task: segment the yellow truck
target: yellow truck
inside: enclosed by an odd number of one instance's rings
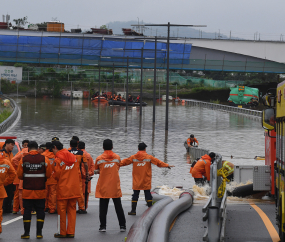
[[[284,184],[285,156],[285,81],[278,84],[277,89],[269,89],[262,99],[263,103],[267,109],[263,110],[262,119],[262,124],[264,129],[266,130],[265,135],[265,155],[267,159],[270,159],[272,168],[271,177],[272,189],[271,194],[273,194],[275,198],[276,206],[276,221],[279,228],[279,234],[281,241],[285,241],[285,188]]]

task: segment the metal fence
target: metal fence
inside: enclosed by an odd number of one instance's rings
[[[200,160],[201,156],[202,156],[206,154],[209,154],[209,150],[203,149],[196,147],[188,147],[187,142],[186,140],[184,144],[184,145],[186,149],[190,156],[190,161],[193,162],[195,160],[199,158]]]
[[[8,99],[10,100],[10,104],[13,109],[13,111],[11,115],[4,121],[0,124],[0,134],[1,134],[9,130],[19,121],[21,114],[21,112],[18,106],[14,100],[6,96],[2,96],[2,99]]]
[[[223,198],[218,198],[217,193],[218,193],[218,189],[222,182],[222,177],[217,176],[217,172],[222,166],[222,157],[220,154],[216,154],[214,161],[211,166],[211,182],[210,180],[211,188],[211,194],[206,204],[202,209],[202,211],[204,214],[203,221],[208,221],[208,226],[205,233],[203,237],[203,241],[216,242],[220,241],[224,241],[225,228],[226,214],[226,208],[227,194],[226,189]]]
[[[199,101],[195,100],[187,99],[185,100],[186,104],[193,106],[196,106],[209,108],[215,110],[219,110],[227,112],[237,113],[242,114],[249,116],[253,116],[259,118],[263,117],[262,116],[262,111],[255,110],[249,109],[241,108],[230,106],[212,103]]]

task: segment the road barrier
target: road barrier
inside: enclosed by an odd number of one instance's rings
[[[220,110],[225,112],[229,112],[241,114],[248,116],[259,118],[263,117],[262,116],[262,111],[255,110],[249,109],[241,108],[225,105],[218,104],[206,102],[199,101],[195,100],[187,99],[185,100],[186,104],[193,106],[203,107],[215,110]]]
[[[8,97],[3,95],[1,100],[8,99],[10,100],[10,104],[13,109],[13,111],[11,115],[5,120],[0,124],[0,134],[1,134],[8,131],[9,130],[18,122],[21,116],[21,112],[16,102],[12,99]]]
[[[196,147],[188,147],[187,142],[186,140],[184,144],[184,145],[186,149],[190,156],[190,161],[192,162],[198,158],[200,159],[203,155],[208,154],[209,154],[209,150],[203,149]]]
[[[222,177],[217,176],[217,172],[222,166],[222,157],[220,154],[216,154],[216,157],[214,161],[211,166],[211,182],[210,180],[211,188],[211,194],[206,204],[202,209],[202,211],[204,214],[203,221],[208,221],[208,226],[205,233],[203,237],[203,241],[213,242],[224,241],[225,229],[226,214],[226,210],[227,192],[224,192],[223,198],[219,198],[217,195],[219,186],[222,184]]]

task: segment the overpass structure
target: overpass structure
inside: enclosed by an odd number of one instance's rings
[[[13,62],[73,65],[92,65],[106,67],[114,66],[123,68],[127,67],[127,60],[129,68],[141,68],[141,63],[143,63],[143,68],[153,69],[155,61],[158,69],[166,69],[167,51],[166,40],[163,38],[158,38],[156,52],[155,56],[155,50],[154,37],[108,35],[65,33],[10,30],[0,30],[0,61],[5,62]],[[258,41],[223,39],[206,39],[172,38],[170,44],[170,69],[183,70],[196,70],[242,72],[285,73],[285,42],[273,41]]]

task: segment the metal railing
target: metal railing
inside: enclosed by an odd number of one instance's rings
[[[209,150],[203,149],[196,147],[188,147],[187,142],[186,140],[184,144],[184,145],[186,149],[190,156],[190,161],[192,162],[198,158],[200,159],[203,155],[208,154],[209,154]]]
[[[0,124],[0,134],[1,134],[9,130],[19,121],[21,114],[21,112],[18,106],[14,100],[8,97],[3,95],[2,98],[2,99],[6,99],[10,100],[10,104],[13,109],[13,111],[11,115],[5,120],[1,123]]]
[[[216,157],[214,161],[211,166],[211,178],[210,182],[211,186],[211,194],[206,204],[202,209],[202,211],[204,214],[203,221],[208,221],[208,226],[205,233],[203,237],[203,241],[213,242],[224,241],[225,229],[226,214],[226,210],[227,192],[224,193],[223,198],[218,198],[217,195],[218,189],[222,182],[222,177],[217,176],[217,172],[222,166],[222,157],[220,154],[216,154]]]
[[[235,113],[242,114],[249,116],[252,116],[257,118],[261,118],[262,114],[262,111],[248,109],[235,107],[231,106],[224,105],[206,102],[199,101],[195,100],[187,99],[185,101],[188,105],[195,106],[203,107],[215,110],[220,110],[222,111]]]

